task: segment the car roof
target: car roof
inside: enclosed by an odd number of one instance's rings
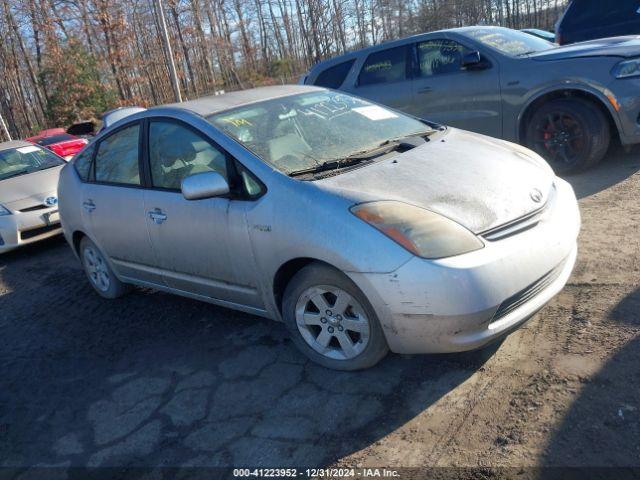
[[[165,105],[148,109],[152,112],[154,108],[172,107],[185,109],[196,113],[205,117],[219,112],[254,103],[309,92],[326,90],[320,87],[297,85],[281,85],[275,86],[261,87],[209,96],[187,101]]]
[[[360,49],[345,53],[341,55],[332,57],[317,63],[309,69],[309,75],[314,74],[331,66],[336,65],[360,56],[365,56],[369,54],[383,49],[392,48],[396,46],[401,46],[413,40],[426,35],[450,33],[458,33],[463,35],[468,32],[480,29],[509,29],[505,27],[481,25],[460,27],[424,32],[394,40],[381,43]]]
[[[8,150],[13,149],[30,146],[34,146],[33,143],[22,140],[15,140],[11,141],[0,143],[0,151]]]
[[[145,108],[137,106],[125,106],[121,107],[107,111],[102,115],[101,119],[105,129],[116,123],[120,120],[136,113],[140,112],[145,111]]]

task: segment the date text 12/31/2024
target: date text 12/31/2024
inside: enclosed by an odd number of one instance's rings
[[[313,468],[300,470],[293,468],[261,468],[247,469],[240,468],[233,470],[233,476],[237,478],[283,478],[287,477],[292,478],[298,477],[307,478],[395,478],[399,477],[399,473],[395,470],[383,468],[361,468],[357,469],[351,468]]]

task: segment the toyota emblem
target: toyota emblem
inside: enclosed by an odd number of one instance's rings
[[[540,203],[543,199],[543,195],[542,193],[538,188],[534,189],[530,192],[530,198],[536,203]]]

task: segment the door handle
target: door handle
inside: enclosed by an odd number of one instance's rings
[[[87,200],[88,201],[83,202],[83,208],[89,213],[90,213],[96,209],[96,206],[91,199]]]
[[[153,220],[155,224],[162,224],[167,219],[167,215],[160,210],[160,209],[157,208],[153,210],[148,212],[148,214],[149,218]]]
[[[418,91],[419,94],[424,94],[433,92],[433,88],[429,86],[421,88]]]

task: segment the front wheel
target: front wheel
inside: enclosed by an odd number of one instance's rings
[[[385,337],[375,312],[364,295],[350,279],[340,272],[330,267],[320,264],[312,264],[304,268],[293,277],[286,289],[283,301],[283,315],[285,322],[295,344],[307,357],[324,367],[339,370],[356,370],[368,368],[379,362],[389,352]]]
[[[611,139],[608,122],[601,110],[591,102],[577,98],[559,98],[545,103],[534,112],[526,127],[526,142],[529,147],[546,159],[557,173],[573,173],[587,169],[601,161],[607,152]]]

